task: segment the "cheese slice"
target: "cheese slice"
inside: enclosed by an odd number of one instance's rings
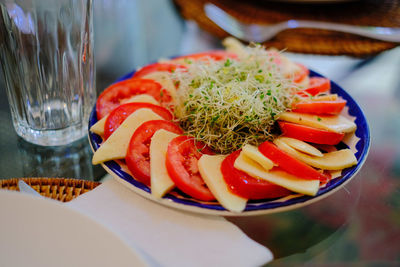
[[[286,137],[280,137],[276,139],[278,139],[294,149],[298,150],[299,151],[312,156],[321,157],[323,156],[322,152],[313,146],[303,141],[297,139]]]
[[[309,114],[293,112],[284,112],[280,114],[279,120],[281,120],[300,124],[330,131],[347,133],[352,132],[356,130],[356,124],[343,116],[339,115],[335,116],[326,116]]]
[[[171,74],[169,72],[165,71],[158,71],[147,74],[141,78],[145,79],[151,79],[161,84],[164,89],[169,92],[173,100],[174,99],[176,98],[176,88],[171,78]]]
[[[225,182],[221,170],[221,165],[226,156],[222,155],[208,155],[204,154],[199,160],[198,163],[198,167],[201,175],[206,184],[215,197],[223,207],[230,211],[239,213],[243,211],[246,207],[247,199],[241,197],[234,194],[229,190],[228,186]]]
[[[262,167],[266,170],[268,170],[272,169],[274,165],[272,161],[268,158],[263,155],[258,149],[257,147],[252,145],[247,144],[242,147],[241,155],[242,153],[246,156],[250,158],[256,162]]]
[[[336,94],[326,94],[328,95],[323,95],[317,96],[310,98],[307,99],[310,101],[334,101],[338,100],[338,95]]]
[[[235,160],[234,167],[246,173],[255,178],[262,179],[267,181],[278,185],[295,192],[311,196],[315,196],[319,189],[320,181],[318,180],[308,180],[302,179],[281,170],[273,169],[269,171],[264,170],[260,165],[251,159],[245,156],[241,153],[237,159]]]
[[[154,120],[162,120],[164,119],[150,109],[143,108],[137,110],[127,117],[125,120],[111,135],[100,147],[94,154],[92,160],[92,164],[98,164],[106,161],[125,158],[131,137],[137,128],[142,124],[147,121]]]
[[[152,96],[148,94],[138,94],[140,95],[135,95],[130,98],[126,99],[125,98],[122,102],[121,100],[121,104],[130,103],[139,103],[137,102],[143,103],[147,103],[156,105],[160,105],[158,101]]]
[[[171,179],[169,175],[165,164],[168,145],[170,141],[180,135],[161,129],[154,133],[151,139],[150,148],[150,163],[151,185],[151,194],[158,198],[162,197],[173,188],[175,184]]]
[[[103,119],[98,120],[95,124],[91,126],[90,131],[98,135],[103,136],[104,136],[104,129],[106,120],[108,117],[108,115],[107,115],[102,118]]]
[[[280,149],[286,152],[295,158],[313,167],[325,170],[340,170],[357,164],[357,160],[353,152],[349,149],[343,149],[326,153],[324,153],[322,157],[317,157],[305,154],[294,149],[279,138],[278,138],[273,141]]]
[[[292,78],[299,72],[303,72],[300,66],[296,63],[292,61],[284,55],[281,52],[279,55],[281,63],[282,72],[285,77]],[[299,89],[308,88],[310,83],[309,76],[305,75],[303,79],[300,81],[296,82],[296,86],[297,85]]]
[[[136,95],[128,99],[121,102],[121,104],[137,102],[154,104],[155,105],[159,105],[159,103],[151,96],[147,94],[139,94],[141,95]],[[108,116],[109,115],[105,115],[102,119],[98,120],[95,124],[91,126],[90,131],[101,136],[104,136],[104,129],[106,120]]]
[[[238,40],[232,37],[228,37],[224,39],[222,43],[226,48],[227,51],[230,52],[237,54],[239,56],[244,56],[242,57],[248,56],[248,53],[245,46]]]

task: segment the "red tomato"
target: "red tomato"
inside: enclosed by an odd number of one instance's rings
[[[299,102],[295,104],[294,105],[292,111],[303,113],[322,114],[336,115],[340,113],[343,109],[346,104],[347,100],[339,99],[341,100],[323,101],[313,101]]]
[[[186,69],[186,67],[182,65],[169,63],[155,63],[153,64],[152,64],[145,66],[133,74],[132,78],[139,78],[145,76],[150,73],[158,71],[165,71],[172,72],[179,68],[180,69]]]
[[[293,82],[298,83],[299,83],[305,78],[309,75],[309,69],[305,66],[299,63],[297,63],[295,64],[301,68],[295,73],[293,78]]]
[[[323,182],[328,180],[329,177],[319,172],[310,166],[294,158],[285,152],[281,150],[274,144],[268,141],[262,143],[259,147],[259,151],[265,156],[271,160],[283,170],[293,175],[302,179],[315,180],[319,180]]]
[[[328,131],[307,126],[294,123],[287,122],[281,121],[277,121],[284,136],[290,137],[307,142],[319,144],[335,145],[339,143],[344,137],[344,133],[340,133]]]
[[[310,82],[309,87],[303,90],[298,91],[297,93],[298,95],[306,97],[310,95],[313,96],[323,92],[329,91],[331,88],[330,80],[326,78],[322,77],[310,77]]]
[[[222,60],[224,60],[228,58],[237,58],[237,55],[233,53],[228,52],[224,50],[213,50],[215,51],[210,51],[192,54],[184,56],[178,57],[175,59],[191,59],[196,60],[203,59],[208,57],[213,59],[217,61]]]
[[[185,193],[196,199],[207,201],[215,200],[215,198],[203,180],[199,172],[197,164],[199,158],[204,154],[209,154],[212,152],[200,142],[196,142],[193,138],[186,136],[180,136],[175,138],[169,143],[166,158],[166,166],[169,175],[177,187]],[[200,151],[203,147],[204,148],[200,153]]]
[[[127,117],[137,110],[141,108],[146,108],[150,109],[159,115],[166,120],[170,121],[173,117],[170,111],[160,106],[148,103],[142,103],[139,102],[135,103],[129,103],[123,104],[114,109],[109,115],[106,120],[104,130],[104,136],[106,140],[123,122]]]
[[[162,129],[175,133],[179,134],[183,133],[182,129],[177,126],[171,122],[163,120],[152,120],[144,123],[138,127],[132,136],[128,147],[127,154],[125,159],[128,167],[134,178],[138,180],[147,185],[150,185],[150,166],[149,149],[151,138],[157,130]]]
[[[241,151],[239,150],[232,153],[226,157],[222,163],[221,167],[221,171],[223,175],[225,181],[229,187],[231,191],[235,194],[248,199],[261,199],[276,198],[284,196],[291,194],[292,192],[282,187],[261,179],[258,179],[248,175],[248,174],[235,168],[234,167],[234,163]]]
[[[128,99],[134,95],[143,94],[148,94],[154,97],[158,101],[162,104],[167,105],[172,101],[172,98],[168,91],[162,88],[160,84],[154,81],[149,79],[144,79],[134,78],[115,83],[110,86],[103,91],[97,99],[96,106],[97,118],[100,119],[107,115],[114,109],[121,104],[124,99]]]

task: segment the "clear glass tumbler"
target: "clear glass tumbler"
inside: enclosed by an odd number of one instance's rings
[[[36,144],[47,146],[65,145],[83,137],[87,133],[88,117],[96,99],[93,45],[92,0],[0,0],[0,59],[14,126],[17,134],[29,142]]]

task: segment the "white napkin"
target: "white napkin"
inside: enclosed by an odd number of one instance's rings
[[[135,193],[114,179],[109,179],[93,190],[68,203],[69,206],[91,217],[108,228],[116,234],[137,252],[142,254],[151,266],[259,266],[273,260],[270,250],[247,237],[238,227],[219,216],[212,216],[198,215],[169,208],[144,198]]]

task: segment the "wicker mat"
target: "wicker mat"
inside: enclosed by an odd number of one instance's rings
[[[25,181],[29,185],[43,196],[47,197],[63,202],[67,202],[97,187],[101,183],[97,182],[76,179],[58,178],[13,178],[11,179],[0,180],[0,189],[4,189],[13,190],[19,191],[18,180],[21,179]]]
[[[252,0],[248,1],[230,0],[174,0],[178,10],[185,19],[196,21],[201,28],[220,38],[228,37],[228,34],[207,18],[202,7],[208,2],[213,3],[241,21],[248,23],[272,24],[291,19],[299,19],[334,22],[357,25],[368,26],[400,27],[400,0],[369,0],[349,1],[325,4],[310,4],[290,3],[282,1]],[[350,34],[324,30],[306,29],[290,29],[280,33],[274,38],[264,43],[268,47],[273,47],[293,52],[332,55],[348,55],[358,57],[364,57],[371,56],[392,48],[399,44],[375,40]]]

